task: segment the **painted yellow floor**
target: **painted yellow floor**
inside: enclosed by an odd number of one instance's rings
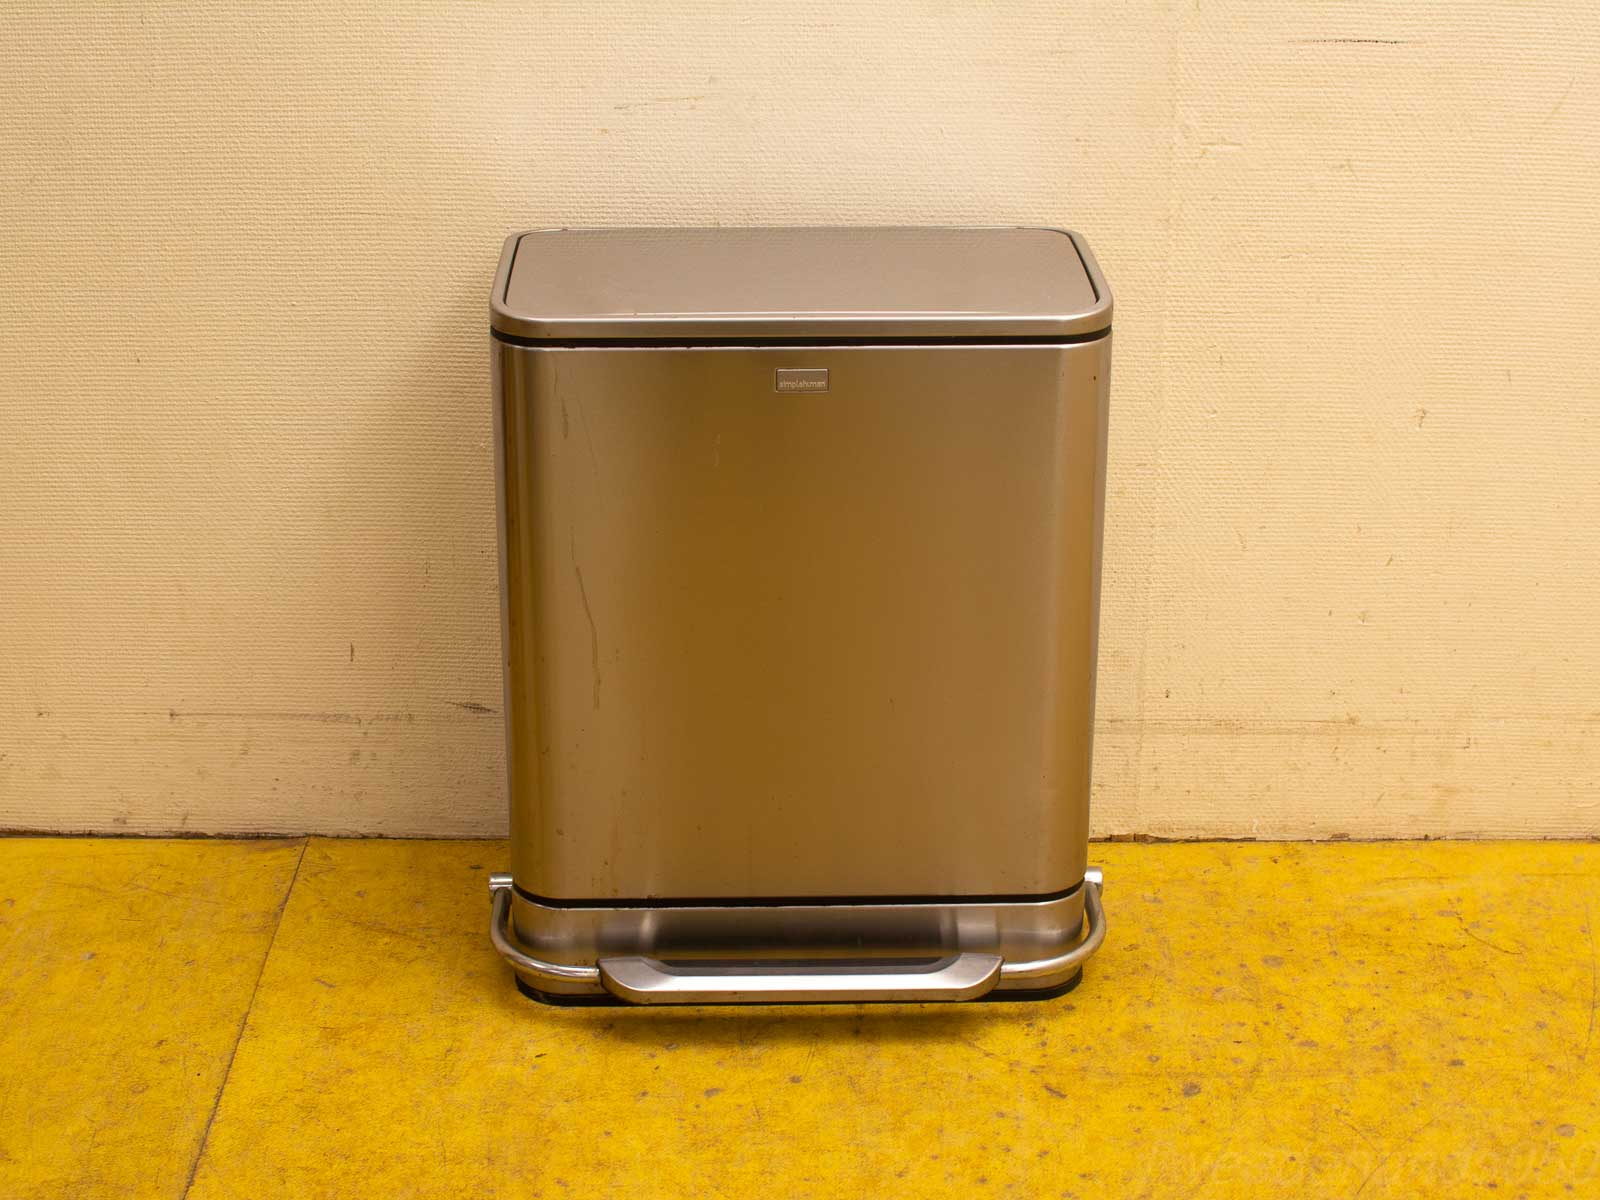
[[[1493,1196],[1600,1196],[1600,1046],[1595,1045],[1600,847],[1594,844],[1099,845],[1111,935],[1075,994],[1039,1005],[646,1010],[545,1008],[521,998],[486,942],[486,874],[506,862],[501,843],[336,841],[246,842],[0,839],[0,1197],[763,1197]]]

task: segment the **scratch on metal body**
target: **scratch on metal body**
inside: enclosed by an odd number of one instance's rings
[[[602,681],[597,627],[576,552],[575,532],[569,529],[569,550],[580,597],[589,628],[593,685],[592,699],[594,709],[598,711],[600,704]]]

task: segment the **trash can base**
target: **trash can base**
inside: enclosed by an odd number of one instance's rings
[[[516,988],[525,997],[551,1007],[636,1007],[608,993],[564,994],[545,992],[530,985],[519,976],[514,976]],[[963,1003],[1009,1002],[1035,1002],[1055,999],[1074,991],[1082,981],[1085,969],[1081,968],[1063,983],[1047,988],[1004,990],[996,989],[977,999]],[[747,1003],[728,1007],[748,1007]]]

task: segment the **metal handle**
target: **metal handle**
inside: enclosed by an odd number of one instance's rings
[[[640,956],[604,958],[598,963],[601,982],[613,995],[636,1004],[678,1004],[888,1001],[918,1002],[971,1000],[993,990],[1000,977],[1002,959],[992,954],[960,953],[929,964],[897,965],[840,963],[801,968],[763,968],[753,963],[730,966],[670,965]]]
[[[1106,937],[1106,922],[1101,896],[1103,877],[1100,868],[1090,868],[1085,874],[1083,885],[1085,915],[1087,927],[1083,940],[1066,953],[1050,958],[1007,963],[1002,966],[1000,974],[1003,981],[1024,980],[1060,975],[1083,963],[1101,947]]]
[[[496,873],[490,876],[490,888],[492,897],[491,940],[495,949],[514,966],[546,978],[581,983],[597,983],[600,979],[600,971],[595,967],[577,966],[553,963],[529,956],[514,945],[507,934],[512,894],[512,876]]]

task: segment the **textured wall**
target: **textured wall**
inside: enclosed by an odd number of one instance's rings
[[[1590,4],[858,4],[317,4],[7,5],[0,17],[0,827],[491,833],[504,827],[485,302],[500,237],[542,224],[976,222],[1067,224],[1087,232],[1118,294],[1095,825],[1100,832],[1251,835],[1599,834],[1600,373],[1594,347],[1600,286],[1600,18]]]

